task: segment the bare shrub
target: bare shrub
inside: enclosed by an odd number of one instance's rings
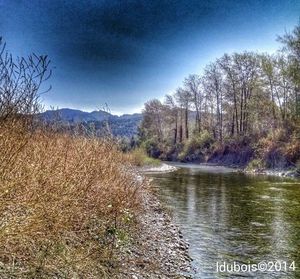
[[[51,69],[49,69],[50,61],[46,55],[39,56],[34,53],[26,58],[20,57],[15,58],[6,51],[6,44],[2,42],[2,38],[0,36],[0,123],[10,118],[20,115],[24,118],[25,114],[28,117],[39,110],[40,106],[38,99],[41,92],[39,92],[43,82],[47,80],[51,75]],[[50,87],[44,91],[50,90]]]
[[[108,270],[108,264],[112,261],[114,248],[127,239],[134,224],[134,216],[138,212],[139,194],[138,190],[144,182],[137,181],[135,175],[125,166],[126,162],[122,153],[118,152],[115,145],[105,140],[91,139],[67,135],[43,132],[37,132],[30,136],[24,138],[25,132],[20,133],[16,121],[14,127],[1,127],[0,134],[0,213],[1,217],[0,230],[0,278],[52,278],[56,277],[71,278],[77,277],[86,278],[104,278]]]
[[[145,183],[139,180],[129,167],[130,163],[111,140],[82,137],[87,133],[66,131],[59,126],[46,126],[42,123],[35,123],[35,114],[40,110],[39,97],[43,82],[50,77],[49,60],[47,56],[32,55],[27,58],[14,58],[5,51],[5,43],[0,50],[0,217],[0,278],[109,278],[108,273],[116,258],[114,251],[128,240],[135,225],[135,216],[139,210],[140,199],[138,190]]]

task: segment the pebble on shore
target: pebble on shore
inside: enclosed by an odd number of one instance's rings
[[[124,260],[119,275],[115,278],[122,279],[142,279],[146,278],[153,279],[162,279],[173,278],[179,279],[190,278],[191,266],[191,259],[188,253],[188,243],[184,240],[181,232],[178,227],[173,223],[171,218],[163,209],[157,197],[151,193],[145,191],[143,194],[143,204],[144,210],[138,218],[140,225],[140,230],[136,238],[128,249],[126,255],[122,256]]]

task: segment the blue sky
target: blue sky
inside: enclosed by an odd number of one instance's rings
[[[89,111],[101,108],[107,103],[113,113],[130,113],[140,111],[144,102],[152,98],[162,98],[165,94],[174,92],[186,76],[192,73],[200,73],[206,64],[225,53],[247,50],[266,52],[273,52],[280,47],[275,37],[292,29],[300,20],[300,1],[292,0],[255,1],[251,0],[245,1],[219,0],[211,1],[191,0],[187,1],[153,0],[144,1],[130,0],[97,0],[76,1],[40,0],[0,0],[0,34],[7,43],[7,50],[16,55],[26,55],[32,52],[49,55],[52,61],[53,75],[49,81],[54,89],[41,97],[46,107],[70,107]]]

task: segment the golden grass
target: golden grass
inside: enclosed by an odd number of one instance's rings
[[[43,132],[36,132],[30,135],[17,121],[0,126],[0,252],[0,278],[106,278],[116,247],[129,236],[131,228],[134,224],[134,217],[139,209],[139,190],[143,183],[138,181],[130,169],[126,166],[127,160],[123,154],[119,152],[114,144],[108,141]]]

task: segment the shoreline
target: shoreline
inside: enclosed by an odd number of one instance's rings
[[[183,236],[178,226],[173,222],[173,218],[166,211],[156,195],[150,192],[150,188],[142,193],[143,206],[143,212],[138,216],[137,221],[139,225],[139,229],[133,241],[129,245],[121,257],[122,264],[116,277],[118,279],[142,279],[146,278],[153,279],[166,279],[170,278],[179,279],[186,279],[191,278],[192,270],[191,264],[192,260],[188,252],[189,245]]]
[[[160,201],[158,196],[153,192],[150,185],[141,193],[142,197],[142,211],[137,217],[138,229],[132,241],[126,248],[120,256],[122,263],[118,273],[114,278],[119,279],[142,279],[147,278],[152,279],[169,279],[167,278],[186,279],[193,277],[192,259],[189,254],[189,243],[184,239],[179,227],[174,221],[172,215],[168,213],[166,209]],[[285,175],[290,171],[286,170],[248,170],[237,167],[208,163],[198,164],[196,166],[224,167],[249,175],[264,175],[282,177],[293,177]],[[145,166],[137,169],[136,178],[139,180],[145,179],[144,174],[155,173],[169,173],[177,170],[181,167],[163,162],[158,166]]]
[[[133,231],[129,242],[116,255],[119,263],[116,271],[111,272],[112,278],[119,279],[191,279],[193,274],[192,259],[189,254],[189,244],[184,238],[180,229],[173,219],[172,215],[163,204],[160,200],[155,189],[155,185],[151,185],[152,179],[146,177],[145,173],[170,172],[179,169],[163,163],[158,166],[137,167],[133,169],[134,175],[137,181],[146,181],[145,187],[139,192],[141,209],[136,218],[136,227]]]
[[[300,179],[300,173],[295,169],[259,169],[247,170],[247,168],[244,168],[240,166],[234,165],[229,165],[214,163],[196,163],[190,162],[186,163],[184,162],[170,161],[164,162],[166,161],[162,161],[160,166],[149,166],[141,167],[140,170],[143,173],[165,173],[172,172],[177,170],[181,167],[179,166],[174,166],[167,163],[169,163],[192,164],[196,166],[201,166],[201,165],[205,166],[216,167],[222,167],[234,170],[237,172],[240,172],[249,175],[262,175],[279,177],[284,178],[291,178]]]
[[[166,173],[175,171],[179,168],[175,166],[172,166],[164,162],[161,162],[161,164],[157,166],[152,166],[154,165],[140,167],[139,170],[142,173]]]
[[[284,169],[256,169],[252,170],[242,170],[242,172],[243,172],[250,175],[262,175],[279,177],[284,178],[291,178],[300,179],[300,174],[296,171],[298,170]]]
[[[148,187],[142,193],[142,211],[137,218],[138,229],[133,240],[123,252],[120,256],[122,264],[118,273],[114,278],[119,279],[142,279],[147,278],[152,279],[166,279],[170,278],[183,279],[192,278],[193,272],[192,264],[192,259],[189,254],[189,243],[184,239],[179,227],[168,212],[152,189]],[[259,169],[250,171],[236,166],[229,166],[212,163],[206,163],[200,164],[195,163],[195,166],[201,166],[222,167],[234,170],[249,175],[263,175],[294,178],[288,175],[286,174],[292,172],[289,170],[271,170]],[[136,169],[136,179],[141,180],[145,179],[144,174],[159,173],[169,173],[177,170],[181,167],[163,162],[158,166],[145,166]]]

